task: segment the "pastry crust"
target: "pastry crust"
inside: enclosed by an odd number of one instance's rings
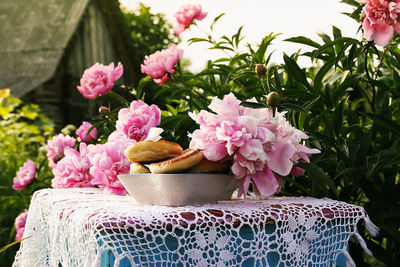
[[[192,168],[187,171],[187,172],[192,173],[229,173],[229,170],[232,162],[228,160],[219,161],[213,162],[215,161],[210,161],[204,158],[203,158],[201,162]]]
[[[150,170],[146,167],[143,165],[139,163],[132,163],[130,166],[130,174],[137,174],[150,173]]]
[[[151,172],[152,173],[176,173],[183,172],[195,166],[201,162],[203,157],[203,153],[199,150],[187,149],[180,156],[167,160],[160,162],[147,165]]]
[[[174,143],[162,140],[155,142],[150,140],[146,140],[133,144],[126,148],[125,153],[129,161],[136,163],[147,163],[156,162],[172,158],[181,155],[183,152],[183,150],[179,144]]]

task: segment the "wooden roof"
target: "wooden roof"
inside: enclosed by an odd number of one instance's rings
[[[14,96],[21,97],[39,85],[52,78],[73,34],[77,29],[82,16],[90,0],[13,0],[13,1],[0,1],[0,88],[10,87]],[[126,27],[120,27],[123,20],[117,0],[92,0],[98,2],[104,11],[104,15],[113,35],[113,40],[122,58],[134,58],[133,51],[129,48],[129,44],[132,40]],[[137,73],[131,62],[123,62],[125,71],[129,72],[131,76]]]

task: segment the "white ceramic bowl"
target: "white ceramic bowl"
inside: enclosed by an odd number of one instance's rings
[[[149,173],[145,174],[126,174],[117,176],[128,192],[138,203],[156,205],[174,206],[195,205],[209,203],[214,203],[220,200],[230,199],[236,186],[236,180],[233,175],[223,174],[197,173],[161,174],[156,174]]]

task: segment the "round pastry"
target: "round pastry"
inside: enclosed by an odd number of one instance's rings
[[[132,163],[130,166],[130,174],[137,174],[150,173],[150,170],[146,167],[143,165],[139,163]]]
[[[217,162],[206,160],[208,159],[203,158],[201,162],[192,168],[187,171],[187,172],[192,173],[228,173],[232,162],[228,160],[216,161]]]
[[[160,162],[147,165],[151,172],[152,173],[177,173],[182,172],[195,166],[201,162],[203,157],[203,153],[199,150],[187,149],[180,156],[167,160]]]
[[[142,163],[147,163],[156,162],[172,158],[181,155],[183,152],[183,150],[179,144],[174,143],[162,140],[156,142],[149,140],[138,142],[127,147],[125,151],[125,154],[129,160],[129,161],[133,162]]]

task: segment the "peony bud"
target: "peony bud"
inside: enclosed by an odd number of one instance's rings
[[[100,107],[98,112],[103,115],[106,115],[108,112],[109,110],[110,109],[104,106],[102,106]]]
[[[272,107],[273,112],[273,116],[275,116],[275,112],[277,107],[279,106],[280,102],[280,98],[279,94],[275,92],[272,92],[268,94],[266,98],[268,104],[271,109]]]
[[[261,64],[257,64],[255,68],[255,70],[258,75],[259,77],[260,75],[260,77],[265,75],[266,73],[266,69],[265,65]]]

